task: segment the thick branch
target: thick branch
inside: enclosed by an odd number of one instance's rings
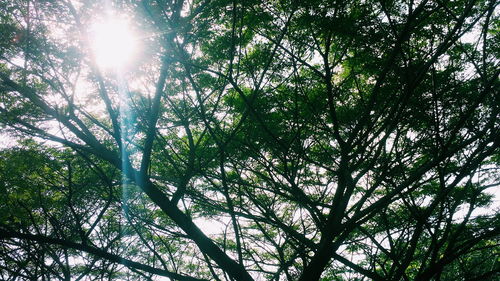
[[[41,243],[62,246],[62,248],[79,250],[113,262],[121,264],[131,268],[162,276],[168,277],[175,280],[186,281],[202,281],[206,280],[183,275],[165,270],[156,268],[137,262],[129,260],[119,256],[91,246],[73,242],[66,240],[48,237],[47,236],[30,234],[16,232],[7,230],[3,230],[0,234],[0,238],[5,239],[17,238]]]

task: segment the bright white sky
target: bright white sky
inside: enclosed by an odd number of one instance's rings
[[[92,50],[97,64],[104,70],[123,70],[134,58],[137,54],[138,48],[138,41],[130,26],[129,22],[125,19],[116,17],[111,14],[102,21],[95,22],[90,31],[90,37]]]

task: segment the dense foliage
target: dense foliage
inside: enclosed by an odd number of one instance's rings
[[[90,0],[13,0],[0,2],[0,124],[3,145],[0,151],[0,276],[1,280],[161,280],[308,280],[498,280],[500,269],[500,219],[494,194],[500,179],[500,100],[499,85],[500,23],[497,0],[414,1],[366,0],[343,1],[189,0],[96,1]],[[109,13],[127,17],[140,41],[140,51],[124,69],[102,69],[92,52],[91,24]]]

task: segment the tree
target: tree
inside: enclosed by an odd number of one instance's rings
[[[161,276],[176,280],[494,280],[499,277],[500,221],[492,191],[498,190],[500,161],[499,27],[498,1],[321,1],[152,0],[134,1],[45,1],[15,0],[0,3],[0,119],[4,139],[16,142],[0,150],[0,275],[4,280],[159,280]],[[91,25],[109,11],[128,17],[140,39],[141,51],[126,69],[103,69],[92,50]]]

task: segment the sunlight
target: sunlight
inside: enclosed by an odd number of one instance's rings
[[[129,26],[128,21],[121,19],[111,17],[101,22],[95,23],[92,28],[92,33],[91,42],[96,62],[101,68],[118,70],[123,68],[132,61],[136,51],[137,43],[135,36]]]

